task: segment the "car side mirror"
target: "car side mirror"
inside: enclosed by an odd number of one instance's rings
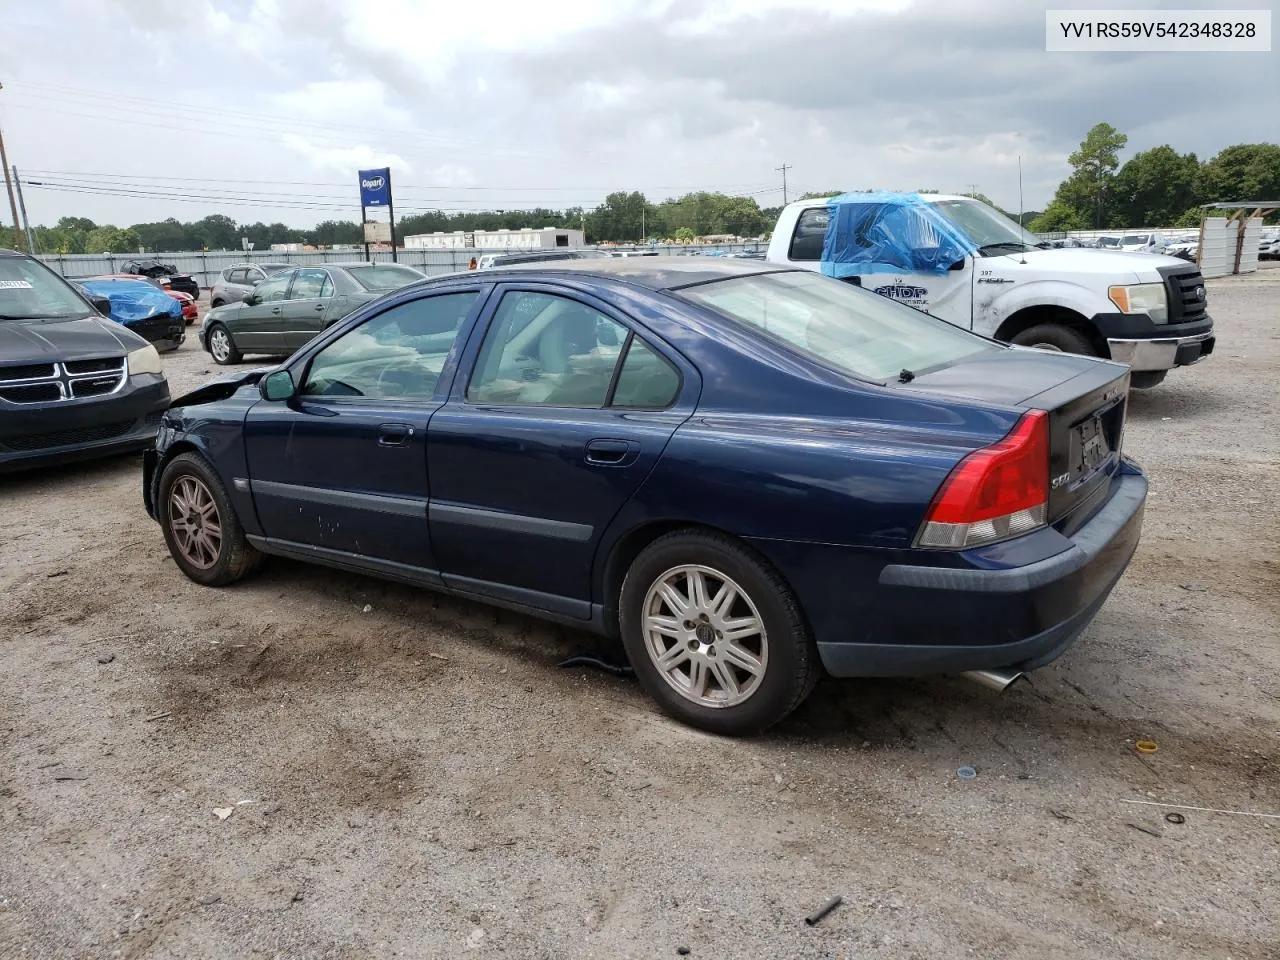
[[[104,316],[110,316],[111,310],[111,304],[109,298],[100,296],[91,296],[90,301],[93,307]]]
[[[244,300],[245,305],[250,306],[256,305],[261,302],[257,294],[255,293],[250,293]]]
[[[276,370],[265,376],[260,382],[260,394],[267,401],[279,401],[292,399],[295,395],[296,389],[291,373],[287,370]]]
[[[967,258],[961,258],[951,264],[948,268],[949,271],[960,271],[964,269],[967,263]]]

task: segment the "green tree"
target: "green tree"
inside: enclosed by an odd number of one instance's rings
[[[1111,189],[1113,207],[1108,220],[1113,227],[1151,227],[1170,226],[1185,211],[1196,202],[1201,165],[1194,154],[1178,154],[1170,145],[1163,145],[1137,154],[1127,161],[1115,176]]]
[[[362,243],[363,236],[360,224],[353,221],[345,221],[327,220],[319,223],[309,234],[309,239],[312,244],[323,246],[329,246]],[[404,221],[397,225],[397,234],[402,237],[409,235],[405,230]]]
[[[830,190],[826,191],[809,192],[802,195],[798,200],[820,199],[839,195],[851,191],[839,190]],[[928,191],[931,192],[938,192],[936,191]]]
[[[1176,221],[1174,226],[1179,227],[1193,227],[1197,228],[1201,225],[1202,216],[1204,212],[1201,207],[1195,206],[1184,212]]]
[[[683,225],[674,232],[674,239],[685,244],[691,242],[695,239],[695,234],[692,228]]]
[[[205,217],[198,222],[186,225],[187,231],[199,248],[217,250],[227,250],[240,247],[238,226],[234,220],[228,216],[215,214]]]
[[[84,242],[85,252],[92,253],[120,253],[137,252],[139,245],[139,236],[132,228],[122,230],[112,225],[104,225],[95,228],[86,235]]]
[[[1083,216],[1078,211],[1059,200],[1055,200],[1048,205],[1045,211],[1030,223],[1029,230],[1038,233],[1063,232],[1082,229],[1086,229],[1086,222]]]
[[[1098,123],[1090,130],[1078,149],[1068,156],[1068,160],[1074,171],[1059,187],[1054,199],[1075,211],[1086,223],[1100,229],[1109,221],[1112,182],[1119,164],[1118,153],[1127,144],[1127,136],[1106,123]]]
[[[1201,186],[1203,202],[1224,202],[1273,201],[1280,200],[1280,145],[1268,143],[1230,145],[1205,163],[1202,171]]]
[[[643,194],[637,191],[628,193],[621,191],[608,194],[603,203],[588,216],[593,237],[603,241],[639,241],[647,232],[647,221],[651,208]]]
[[[196,246],[185,225],[173,218],[168,218],[160,222],[134,224],[132,228],[136,233],[147,250],[154,252],[177,251],[192,249]]]

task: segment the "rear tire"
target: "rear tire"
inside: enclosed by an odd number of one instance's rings
[[[264,556],[249,543],[224,487],[216,473],[198,453],[181,453],[167,464],[160,478],[157,512],[167,546],[176,564],[189,579],[206,586],[223,586],[239,580],[255,569]]]
[[[687,529],[660,537],[640,553],[626,574],[619,601],[620,630],[628,657],[643,688],[668,714],[692,726],[725,736],[758,734],[786,717],[810,694],[821,673],[818,652],[796,598],[781,576],[762,558],[731,537]]]
[[[229,332],[222,324],[215,324],[210,329],[207,335],[207,340],[209,351],[215,362],[220,365],[230,365],[239,363],[244,357],[236,346]]]
[[[1131,372],[1130,379],[1130,385],[1131,389],[1149,389],[1157,386],[1165,380],[1168,371],[1141,371],[1139,372]]]
[[[1033,326],[1015,335],[1010,342],[1018,345],[1088,356],[1098,356],[1098,352],[1084,335],[1069,327],[1060,324],[1048,323]]]

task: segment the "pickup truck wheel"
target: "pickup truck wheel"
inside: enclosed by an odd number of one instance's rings
[[[731,737],[764,731],[794,710],[810,694],[821,672],[817,650],[794,595],[776,570],[732,538],[700,531],[681,531],[658,538],[637,557],[624,579],[619,604],[620,627],[625,648],[642,686],[667,713],[693,726]]]
[[[216,363],[220,365],[227,365],[239,363],[242,359],[242,355],[234,343],[229,333],[223,325],[215,324],[210,330],[207,336],[209,351]]]
[[[224,487],[216,474],[202,457],[195,453],[183,453],[169,462],[162,473],[159,486],[158,514],[166,544],[175,562],[187,577],[198,583],[209,586],[223,586],[241,579],[260,564],[263,555],[249,544]]]
[[[1159,385],[1165,380],[1168,371],[1140,371],[1138,372],[1131,372],[1130,379],[1130,387],[1133,389],[1149,389]]]
[[[1098,356],[1097,352],[1085,336],[1066,326],[1051,323],[1036,325],[1018,333],[1010,341],[1018,345],[1088,356]]]

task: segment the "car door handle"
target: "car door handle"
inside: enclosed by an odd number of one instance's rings
[[[281,313],[281,308],[279,307],[274,307],[276,308],[272,308],[271,313],[277,315]]]
[[[326,309],[326,305],[322,303],[315,305],[314,309],[317,311],[322,311]]]
[[[589,464],[604,466],[625,466],[635,460],[639,452],[639,444],[633,441],[601,438],[590,441],[586,446],[586,460]]]
[[[412,425],[400,423],[385,423],[378,426],[378,445],[388,447],[406,446],[414,436],[415,430]]]

